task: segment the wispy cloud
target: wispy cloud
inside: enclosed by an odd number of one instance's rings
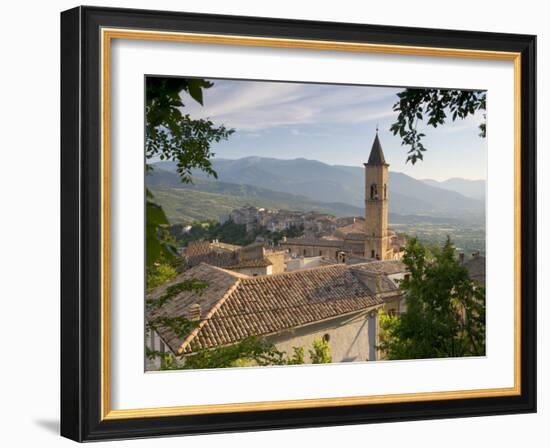
[[[310,84],[300,83],[224,80],[213,80],[215,86],[205,91],[203,107],[188,96],[183,97],[184,111],[195,118],[210,118],[217,124],[223,124],[236,130],[229,140],[215,144],[213,149],[219,158],[239,158],[253,155],[257,156],[293,159],[299,157],[309,158],[332,164],[361,166],[368,154],[374,137],[375,127],[379,123],[380,134],[386,157],[393,170],[405,172],[416,177],[421,177],[442,179],[451,177],[482,178],[486,175],[486,151],[487,139],[478,138],[478,126],[483,120],[483,114],[479,113],[464,120],[450,121],[436,129],[419,123],[419,128],[426,132],[425,143],[429,150],[424,161],[417,165],[406,164],[406,150],[399,136],[395,136],[388,130],[398,115],[392,109],[402,88]]]
[[[258,131],[289,126],[296,127],[307,125],[339,124],[343,123],[354,124],[387,118],[396,115],[391,109],[396,93],[401,89],[360,86],[345,86],[268,82],[215,81],[215,87],[205,91],[205,105],[201,106],[191,101],[186,101],[186,112],[197,118],[208,118],[241,131]]]

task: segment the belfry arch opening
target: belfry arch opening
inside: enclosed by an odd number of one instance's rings
[[[371,200],[378,199],[378,195],[377,186],[374,182],[370,187],[370,198]]]

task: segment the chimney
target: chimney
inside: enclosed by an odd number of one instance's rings
[[[187,312],[188,316],[188,317],[191,321],[195,321],[200,320],[201,316],[201,306],[199,303],[195,303],[191,305],[190,305]]]
[[[464,264],[465,259],[465,255],[464,252],[460,252],[459,255],[459,260],[461,264]]]

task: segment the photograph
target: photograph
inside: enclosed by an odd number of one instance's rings
[[[471,8],[458,8],[451,17],[426,20],[438,7],[421,9],[397,21],[393,4],[391,17],[376,17],[378,10],[339,9],[347,14],[315,17],[310,7],[291,17],[225,9],[215,13],[80,6],[64,10],[60,16],[60,167],[60,276],[60,302],[60,370],[59,388],[61,436],[77,441],[136,439],[224,433],[346,426],[334,442],[350,436],[351,425],[370,425],[358,438],[387,444],[387,431],[375,435],[380,423],[410,426],[423,419],[416,437],[424,442],[428,424],[439,443],[457,418],[482,417],[466,434],[486,442],[497,433],[519,445],[524,434],[541,434],[535,426],[503,436],[501,415],[537,413],[539,358],[537,296],[537,218],[537,51],[538,29],[510,22],[522,12],[500,15],[493,26],[472,22]],[[51,210],[51,200],[26,202]],[[407,429],[399,441],[410,444],[415,438]],[[457,27],[456,17],[463,17],[472,29]]]
[[[488,91],[432,87],[360,85],[253,79],[231,79],[145,75],[144,80],[144,179],[145,300],[144,371],[265,367],[486,356],[486,216]]]

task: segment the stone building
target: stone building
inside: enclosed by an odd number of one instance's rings
[[[365,256],[381,260],[389,259],[393,258],[392,249],[389,244],[388,229],[388,168],[379,139],[377,130],[368,161],[365,166]]]
[[[365,168],[365,219],[357,218],[348,218],[339,220],[343,227],[336,228],[337,220],[332,221],[331,237],[315,238],[307,237],[285,239],[280,244],[281,248],[287,251],[291,256],[304,257],[322,256],[336,260],[342,261],[348,256],[361,256],[366,259],[379,260],[391,260],[400,259],[402,255],[401,246],[404,242],[396,233],[388,229],[388,168],[377,132]]]
[[[306,238],[283,238],[279,245],[281,249],[285,251],[292,257],[315,257],[320,256],[337,260],[339,252],[343,251],[344,241],[340,239],[316,238]]]
[[[278,274],[254,277],[205,264],[201,264],[181,274],[171,281],[153,290],[148,296],[148,300],[154,301],[164,296],[168,287],[190,279],[202,280],[208,284],[207,288],[199,292],[182,291],[158,308],[152,307],[146,316],[149,321],[158,317],[175,317],[183,315],[196,322],[197,326],[188,334],[178,334],[173,328],[160,326],[145,338],[148,350],[166,351],[181,359],[197,350],[231,345],[251,336],[262,337],[290,355],[294,346],[309,349],[316,338],[329,342],[333,362],[360,361],[372,361],[378,359],[378,311],[402,296],[397,283],[384,273],[384,268],[372,262],[352,266],[341,264]],[[158,360],[149,360],[148,369],[159,368]]]
[[[285,271],[285,252],[266,248],[260,243],[255,243],[241,248],[236,254],[236,262],[232,264],[228,264],[223,268],[251,276],[279,274]]]
[[[350,218],[338,219],[316,213],[273,211],[247,207],[232,212],[232,220],[250,226],[258,225],[280,229],[303,224],[309,234],[299,238],[283,238],[278,248],[254,244],[242,247],[215,242],[194,242],[189,244],[185,255],[191,268],[149,294],[148,299],[153,300],[163,297],[168,287],[191,278],[205,281],[209,286],[199,293],[183,291],[158,309],[148,314],[146,318],[186,316],[197,323],[197,327],[187,335],[176,334],[171,328],[159,328],[146,338],[148,349],[168,352],[183,359],[198,349],[211,349],[234,344],[250,336],[262,337],[290,355],[295,347],[310,348],[314,340],[322,339],[329,342],[333,362],[378,360],[378,311],[383,310],[391,314],[403,313],[407,306],[398,284],[408,275],[401,260],[401,238],[388,229],[388,168],[377,132],[365,168],[365,218]],[[158,360],[149,360],[148,368],[158,368]]]
[[[202,263],[206,263],[213,266],[221,267],[252,276],[277,274],[285,271],[285,260],[286,252],[282,250],[277,250],[265,247],[260,243],[254,243],[243,247],[235,245],[224,243],[215,240],[211,242],[207,241],[194,241],[190,242],[184,254],[188,266],[193,267]]]

